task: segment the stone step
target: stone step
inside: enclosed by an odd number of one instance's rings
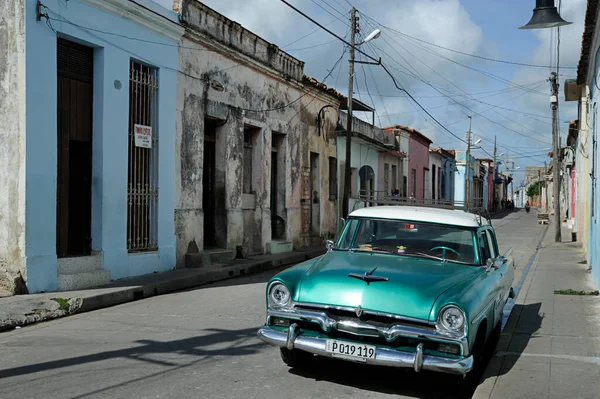
[[[218,264],[222,264],[226,263],[235,259],[236,255],[236,251],[227,249],[211,249],[203,252],[197,253],[190,253],[186,254],[186,268],[193,268],[204,267]]]
[[[66,274],[58,275],[58,291],[71,291],[92,288],[108,284],[111,280],[111,275],[109,270],[95,270],[90,272],[81,272],[70,274]]]
[[[73,274],[85,272],[93,272],[98,269],[102,269],[102,259],[100,254],[95,254],[88,256],[61,258],[58,259],[58,275],[69,274]]]
[[[282,241],[274,240],[272,241],[267,243],[267,253],[274,254],[276,254],[293,251],[293,243],[290,241]]]

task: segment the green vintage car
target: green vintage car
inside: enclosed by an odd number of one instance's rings
[[[429,370],[466,376],[477,366],[493,333],[500,330],[505,303],[513,296],[514,263],[511,249],[500,256],[494,230],[489,219],[477,214],[459,210],[409,206],[377,206],[359,209],[350,214],[337,241],[328,243],[328,251],[322,256],[291,267],[271,278],[266,287],[266,323],[258,330],[258,338],[280,348],[282,360],[290,367],[306,366],[314,354],[369,364],[412,368],[416,371]]]

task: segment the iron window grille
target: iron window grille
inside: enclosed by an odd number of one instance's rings
[[[127,248],[128,252],[154,251],[158,249],[158,170],[159,159],[157,121],[158,123],[158,70],[132,60],[130,66],[129,128],[128,139],[128,204],[127,227]],[[151,127],[150,148],[136,146],[135,124]]]

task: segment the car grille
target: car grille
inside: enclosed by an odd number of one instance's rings
[[[406,320],[393,317],[364,312],[359,318],[352,310],[336,309],[330,308],[328,309],[315,306],[305,305],[296,305],[296,309],[301,310],[325,313],[328,317],[337,321],[350,321],[367,323],[377,327],[391,328],[394,325],[401,325],[421,328],[435,332],[435,328],[426,322],[421,322],[410,320]]]

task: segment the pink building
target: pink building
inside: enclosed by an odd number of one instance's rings
[[[395,125],[393,128],[402,130],[410,134],[409,142],[408,161],[408,185],[407,194],[409,198],[423,199],[426,198],[426,191],[431,185],[431,172],[429,169],[429,147],[432,142],[429,138],[413,128],[399,125]],[[392,128],[388,127],[386,130]]]

